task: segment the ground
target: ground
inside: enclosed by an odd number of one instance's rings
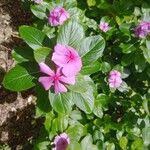
[[[7,90],[3,87],[1,83],[6,72],[7,72],[13,67],[15,63],[11,56],[12,49],[17,46],[23,46],[24,44],[20,38],[18,34],[18,27],[21,25],[26,24],[30,24],[30,23],[32,19],[30,12],[23,10],[20,0],[0,0],[0,150],[4,148],[1,148],[4,144],[9,146],[11,150],[17,150],[28,149],[28,150],[32,149],[32,145],[30,145],[30,141],[38,134],[38,132],[40,125],[40,119],[36,120],[34,119],[35,109],[35,97],[33,96],[34,92],[33,90],[25,91],[27,92],[18,93]]]

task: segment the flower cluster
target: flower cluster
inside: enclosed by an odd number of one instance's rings
[[[82,66],[82,62],[80,57],[75,49],[69,46],[61,45],[62,44],[57,44],[54,48],[54,52],[52,56],[52,60],[56,65],[56,71],[51,70],[48,66],[44,63],[43,62],[39,64],[40,68],[40,71],[45,74],[47,75],[39,78],[39,82],[42,84],[45,89],[45,90],[49,90],[51,86],[54,86],[54,89],[55,93],[67,92],[67,88],[62,84],[75,84],[75,78],[76,74],[80,71]]]
[[[50,13],[48,19],[49,23],[51,26],[55,26],[62,25],[70,16],[68,12],[62,7],[59,6],[59,7],[54,8]]]
[[[109,79],[108,80],[110,89],[111,88],[116,88],[120,87],[120,86],[122,82],[121,73],[120,72],[116,70],[112,70],[109,74]]]
[[[51,150],[66,150],[68,145],[70,144],[70,140],[67,134],[66,133],[62,133],[62,134],[56,136],[54,140],[54,143],[55,147]]]
[[[135,31],[135,34],[137,37],[144,38],[150,33],[150,22],[146,22],[144,21],[142,22],[136,27],[134,31]]]

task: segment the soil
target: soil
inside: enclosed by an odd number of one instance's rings
[[[37,136],[41,123],[40,119],[34,119],[35,109],[35,98],[33,95],[33,90],[28,91],[20,93],[12,92],[4,88],[1,83],[6,72],[7,72],[13,67],[15,63],[11,56],[11,52],[13,48],[19,46],[23,46],[24,44],[20,38],[18,34],[18,26],[26,24],[30,24],[32,20],[30,12],[23,10],[22,4],[20,0],[0,0],[0,150],[5,149],[6,145],[8,149],[15,150],[24,150],[22,149],[28,150],[32,149],[32,145],[30,144],[32,139]]]

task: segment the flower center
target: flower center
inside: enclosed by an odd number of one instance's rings
[[[59,76],[55,75],[53,77],[54,81],[58,81],[59,80]]]
[[[68,63],[76,58],[75,57],[70,51],[68,56],[67,54],[68,61],[66,62]]]

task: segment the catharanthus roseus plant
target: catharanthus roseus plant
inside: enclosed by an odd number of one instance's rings
[[[101,1],[89,0],[81,1],[71,0],[53,1],[44,0],[42,1],[32,1],[30,8],[35,17],[35,21],[32,26],[21,26],[19,29],[20,36],[26,44],[26,47],[13,49],[12,55],[17,65],[7,73],[3,81],[3,86],[8,89],[14,91],[24,91],[32,88],[35,92],[36,98],[36,117],[44,117],[43,126],[37,138],[32,141],[35,150],[50,150],[48,149],[60,150],[124,150],[128,149],[135,150],[149,149],[150,141],[149,142],[150,126],[150,68],[150,43],[149,39],[150,23],[150,5],[143,0],[137,1],[128,1],[124,0],[116,1]]]

